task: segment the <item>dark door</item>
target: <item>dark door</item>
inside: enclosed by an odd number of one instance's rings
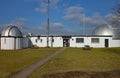
[[[63,39],[63,47],[69,47],[70,45],[69,39]]]
[[[105,39],[105,47],[109,47],[109,40],[107,39]]]
[[[1,49],[1,34],[0,36],[0,51]]]

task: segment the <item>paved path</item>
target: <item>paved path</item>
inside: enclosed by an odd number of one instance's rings
[[[10,76],[9,78],[26,78],[32,73],[39,68],[44,64],[56,56],[60,53],[65,49],[65,47],[57,51],[53,54],[44,59],[37,62],[38,63],[33,64],[28,67],[25,68],[19,72],[17,72],[17,73]]]

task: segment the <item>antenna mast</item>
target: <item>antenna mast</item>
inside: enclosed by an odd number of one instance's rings
[[[49,47],[49,27],[50,25],[49,20],[50,22],[49,17],[50,19],[49,15],[49,11],[50,11],[49,9],[50,5],[50,1],[48,0],[47,3],[47,24],[46,28],[47,32],[46,31],[47,39],[47,47]]]
[[[85,12],[83,15],[83,35],[87,35],[86,34],[85,30],[86,32],[85,28],[85,25],[86,21]]]

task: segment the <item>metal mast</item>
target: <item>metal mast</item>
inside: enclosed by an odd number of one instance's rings
[[[48,0],[47,3],[47,24],[46,28],[47,32],[46,31],[47,39],[47,47],[49,47],[49,30],[50,22],[49,24],[50,19],[49,21],[50,16],[49,18],[49,13],[50,9],[49,11],[50,1]]]
[[[85,30],[86,32],[85,27],[86,20],[85,16],[85,12],[83,15],[83,35],[86,35],[86,33]]]

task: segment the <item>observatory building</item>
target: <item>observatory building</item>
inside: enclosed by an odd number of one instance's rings
[[[60,36],[49,36],[49,47],[76,47],[80,48],[86,46],[84,45],[89,45],[90,47],[97,48],[114,47],[120,47],[120,36],[117,31],[113,30],[112,26],[108,25],[103,25],[98,27],[94,30],[93,31],[92,35],[89,35],[85,36],[87,35],[67,36],[66,35]],[[11,26],[6,27],[2,32],[0,39],[0,49],[3,50],[13,50],[26,48],[34,46],[41,47],[46,47],[47,45],[47,37],[45,36],[33,36],[31,35],[24,37],[18,27],[10,25]]]
[[[12,50],[25,48],[30,47],[29,43],[30,43],[28,38],[27,37],[23,37],[21,31],[17,28],[19,27],[13,26],[9,25],[11,26],[6,27],[2,32],[0,39],[0,49],[8,50]]]
[[[17,37],[22,37],[22,33],[21,32],[18,28],[19,27],[13,26],[9,26],[5,28],[2,32],[2,36],[8,36],[6,37],[10,36]]]
[[[92,34],[95,35],[101,35],[104,36],[102,35],[107,36],[112,36],[118,33],[117,32],[117,31],[114,30],[111,25],[103,24],[105,25],[99,26],[94,30]]]

